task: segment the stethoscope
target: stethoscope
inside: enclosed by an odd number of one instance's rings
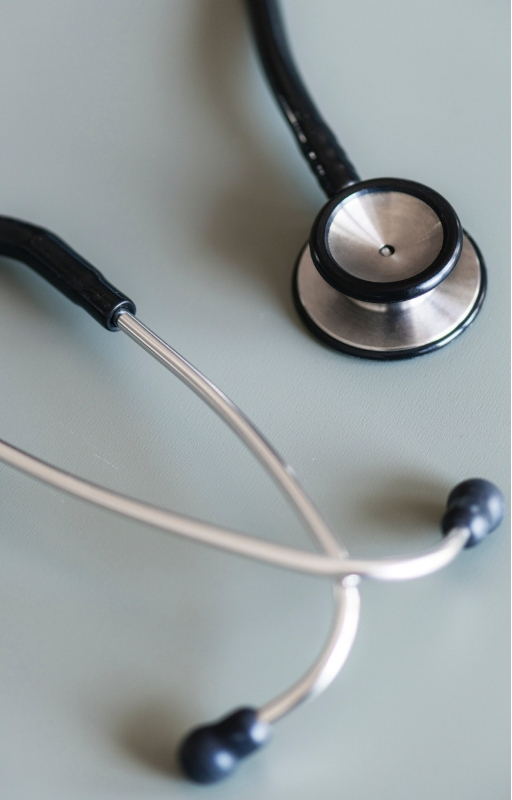
[[[13,218],[0,217],[0,254],[28,264],[109,331],[121,330],[186,384],[228,424],[276,482],[308,530],[319,554],[282,546],[143,503],[84,481],[0,440],[0,459],[25,473],[79,498],[152,526],[261,562],[334,580],[334,613],[327,641],[308,672],[291,687],[259,708],[240,708],[219,721],[193,730],[180,744],[179,759],[185,775],[199,783],[212,783],[230,774],[240,760],[267,742],[274,724],[301,703],[322,693],[340,671],[349,653],[357,631],[359,616],[359,583],[363,577],[384,581],[406,580],[427,575],[449,564],[463,549],[475,546],[502,522],[505,500],[497,487],[482,479],[465,480],[451,491],[441,525],[443,537],[437,545],[416,556],[390,559],[352,559],[328,526],[290,468],[243,413],[215,385],[135,317],[135,303],[109,283],[100,272],[49,231]],[[448,343],[474,319],[485,292],[485,270],[476,246],[463,231],[454,210],[440,195],[417,183],[393,179],[361,180],[311,102],[291,60],[275,0],[247,0],[261,59],[279,103],[313,171],[330,198],[315,221],[309,244],[301,253],[294,276],[294,290],[297,307],[308,326],[321,340],[347,353],[374,358],[403,358],[427,352]]]

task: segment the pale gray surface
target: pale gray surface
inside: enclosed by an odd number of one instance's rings
[[[448,489],[466,476],[481,475],[508,487],[508,4],[501,0],[286,1],[292,43],[308,83],[363,176],[395,175],[428,183],[451,201],[484,253],[489,270],[489,294],[475,326],[443,351],[411,362],[380,364],[345,358],[314,341],[297,320],[288,290],[292,265],[322,200],[258,72],[240,3],[232,0],[5,0],[0,11],[0,209],[53,229],[137,301],[140,317],[214,380],[249,414],[291,463],[354,554],[385,554],[419,549],[433,539]],[[185,784],[169,765],[171,751],[185,730],[242,704],[261,704],[294,680],[308,665],[328,627],[329,585],[208,551],[88,507],[2,467],[0,797],[4,800],[207,797],[256,799],[503,800],[509,796],[509,538],[507,525],[440,575],[406,585],[364,585],[361,630],[347,666],[327,695],[281,723],[267,751],[248,761],[231,782],[207,790]],[[265,476],[208,410],[121,334],[111,336],[21,265],[1,260],[1,437],[87,478],[155,503],[290,544],[307,544],[305,536]]]

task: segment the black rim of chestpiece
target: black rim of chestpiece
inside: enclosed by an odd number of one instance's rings
[[[317,216],[311,232],[310,243],[312,259],[320,275],[331,285],[342,293],[359,300],[378,303],[401,302],[412,299],[432,289],[448,276],[458,262],[462,248],[462,230],[459,219],[450,204],[438,193],[420,183],[396,178],[377,178],[350,185],[328,201]],[[355,196],[365,194],[370,192],[398,192],[415,197],[430,206],[439,219],[443,229],[443,241],[440,252],[429,266],[417,274],[402,280],[387,282],[377,282],[361,279],[347,272],[335,261],[330,252],[327,240],[330,224],[338,208]]]

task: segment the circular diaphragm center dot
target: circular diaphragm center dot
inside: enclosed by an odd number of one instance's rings
[[[394,247],[390,245],[384,244],[379,250],[380,255],[384,257],[388,257],[393,255],[395,251]]]

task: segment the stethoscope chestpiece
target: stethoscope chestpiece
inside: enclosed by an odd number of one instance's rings
[[[335,196],[322,208],[313,226],[310,242],[311,254],[316,267],[323,278],[335,288],[352,298],[371,303],[405,302],[433,289],[453,270],[460,256],[462,248],[462,229],[458,218],[453,209],[442,196],[419,183],[397,179],[385,178],[366,181],[350,186]]]
[[[479,310],[485,291],[485,268],[480,254],[472,240],[463,232],[459,219],[450,204],[438,193],[419,183],[393,178],[379,178],[349,185],[329,200],[315,220],[309,243],[300,255],[294,278],[294,294],[297,307],[304,321],[316,336],[336,349],[358,356],[381,359],[405,358],[419,355],[441,347],[465,329]]]

